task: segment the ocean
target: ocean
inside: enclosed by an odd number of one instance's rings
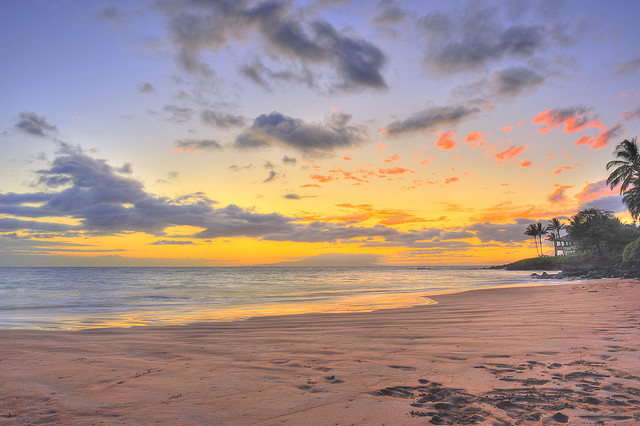
[[[122,268],[0,267],[0,329],[18,329],[79,330],[88,328],[186,324],[203,321],[229,321],[271,315],[318,312],[338,312],[361,311],[411,306],[431,302],[425,296],[473,289],[520,285],[533,282],[528,271],[512,271],[466,267],[409,267],[369,266],[365,267],[206,267],[172,268],[126,267]]]

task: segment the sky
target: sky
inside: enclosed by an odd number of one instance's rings
[[[527,224],[568,217],[587,207],[611,210],[624,221],[632,222],[617,191],[606,187],[607,166],[618,143],[640,134],[640,3],[634,0],[586,1],[234,1],[212,0],[140,1],[25,0],[1,3],[0,52],[3,61],[0,83],[0,266],[224,266],[257,265],[440,265],[501,264],[536,255],[533,239],[523,234]],[[545,253],[553,253],[552,245],[545,241]]]

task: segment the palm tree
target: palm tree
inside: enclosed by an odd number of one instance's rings
[[[542,236],[547,234],[547,228],[545,227],[540,223],[536,223],[535,226],[536,233],[539,239],[540,247],[540,256],[544,255],[543,254]]]
[[[546,235],[547,231],[545,227],[543,227],[541,223],[532,224],[528,225],[524,234],[526,235],[533,236],[536,248],[536,252],[538,256],[542,256],[542,238],[541,240],[542,235]],[[538,239],[540,242],[540,248],[538,251]]]
[[[633,138],[631,141],[624,139],[616,148],[614,153],[618,159],[608,162],[606,166],[607,170],[614,169],[608,177],[606,183],[613,189],[620,184],[620,194],[623,195],[623,201],[628,207],[634,221],[640,217],[640,179],[640,151],[637,144],[637,139]]]
[[[526,235],[528,235],[534,238],[534,240],[536,251],[536,255],[539,256],[538,243],[537,237],[538,235],[535,224],[532,224],[528,225],[524,233]]]
[[[549,224],[547,228],[548,231],[555,231],[555,233],[551,232],[547,240],[553,241],[554,245],[554,255],[558,256],[557,245],[561,237],[560,231],[566,227],[558,218],[554,218],[549,220]]]

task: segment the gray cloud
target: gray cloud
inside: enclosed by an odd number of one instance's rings
[[[332,151],[333,149],[353,146],[365,140],[365,132],[361,127],[348,125],[352,119],[350,115],[336,113],[324,124],[307,123],[300,119],[289,117],[275,111],[269,114],[264,114],[257,117],[252,125],[236,138],[235,146],[239,148],[251,148],[276,144],[295,149],[304,153],[314,153]]]
[[[97,16],[97,19],[107,21],[120,22],[125,19],[126,15],[114,6],[109,6],[104,8],[103,8]]]
[[[245,121],[244,117],[240,116],[232,115],[224,112],[220,112],[209,110],[203,110],[200,115],[201,120],[205,123],[215,127],[224,129],[243,126],[245,125]]]
[[[627,211],[627,207],[622,200],[622,196],[618,195],[612,195],[591,200],[579,206],[579,210],[589,209],[593,208],[603,210],[613,211],[614,213],[618,213],[622,212]]]
[[[479,239],[484,243],[494,241],[494,242],[509,243],[520,242],[524,241],[529,237],[523,234],[527,224],[531,223],[531,219],[516,219],[515,223],[499,224],[488,222],[477,223],[463,228],[466,231],[472,232]]]
[[[283,163],[286,164],[290,164],[294,165],[297,163],[297,159],[295,158],[289,157],[285,155],[282,160]]]
[[[185,241],[175,240],[159,240],[149,244],[150,245],[195,245],[194,241],[189,240]]]
[[[182,149],[203,150],[218,150],[222,148],[220,144],[216,141],[211,139],[204,139],[200,140],[192,139],[187,139],[183,140],[178,140],[174,142],[175,146]]]
[[[618,73],[623,74],[631,74],[640,72],[640,57],[621,63],[618,67]]]
[[[380,71],[387,60],[379,48],[364,39],[340,33],[328,22],[317,19],[307,23],[302,9],[296,10],[291,2],[264,2],[253,5],[243,1],[232,2],[213,0],[205,2],[188,1],[178,2],[157,2],[156,7],[168,17],[168,36],[176,48],[176,61],[182,69],[190,73],[211,76],[215,71],[201,59],[201,51],[217,51],[228,46],[232,43],[247,40],[254,31],[261,35],[260,40],[272,60],[285,63],[293,61],[293,68],[305,69],[304,73],[285,71],[279,74],[271,72],[259,61],[242,68],[242,73],[259,84],[268,86],[268,80],[278,78],[289,80],[309,72],[309,66],[327,68],[333,71],[335,81],[332,88],[347,90],[366,88],[381,89],[387,87]]]
[[[190,121],[194,113],[193,109],[186,107],[179,107],[175,105],[166,105],[163,107],[163,111],[168,114],[167,119],[174,122],[182,124]]]
[[[517,95],[526,89],[531,89],[540,85],[545,81],[545,77],[533,69],[524,67],[510,67],[493,73],[493,80],[498,94],[513,96]]]
[[[50,133],[57,131],[57,127],[47,122],[46,118],[43,116],[39,116],[34,112],[25,111],[19,114],[19,117],[15,127],[21,131],[30,135],[42,137],[49,136]]]
[[[142,94],[150,94],[155,92],[155,88],[154,87],[151,83],[145,82],[144,83],[140,83],[138,86],[138,92]]]
[[[272,170],[269,172],[269,176],[262,182],[264,183],[268,183],[274,181],[279,174],[276,171]]]
[[[437,126],[453,126],[463,119],[473,115],[481,110],[478,108],[471,108],[464,106],[448,106],[446,107],[433,107],[418,113],[406,119],[393,122],[386,126],[387,131],[390,136],[395,136],[407,133],[411,133],[423,131],[431,129]]]
[[[497,10],[489,7],[485,8],[481,6],[471,5],[462,13],[456,15],[455,19],[441,12],[430,12],[419,21],[419,25],[428,41],[425,56],[426,63],[434,69],[444,72],[457,72],[470,70],[483,66],[492,61],[497,61],[507,57],[531,57],[544,48],[547,42],[547,33],[548,29],[541,25],[534,25],[516,24],[505,27],[498,18]]]

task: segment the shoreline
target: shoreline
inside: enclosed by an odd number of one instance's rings
[[[499,423],[516,421],[554,423],[595,424],[599,421],[629,424],[640,422],[640,312],[640,286],[637,281],[615,279],[484,289],[432,296],[436,304],[353,313],[318,313],[263,317],[231,322],[195,323],[188,325],[93,329],[76,331],[0,330],[0,423],[9,424],[48,422],[63,424],[71,422],[217,424],[352,424]]]

